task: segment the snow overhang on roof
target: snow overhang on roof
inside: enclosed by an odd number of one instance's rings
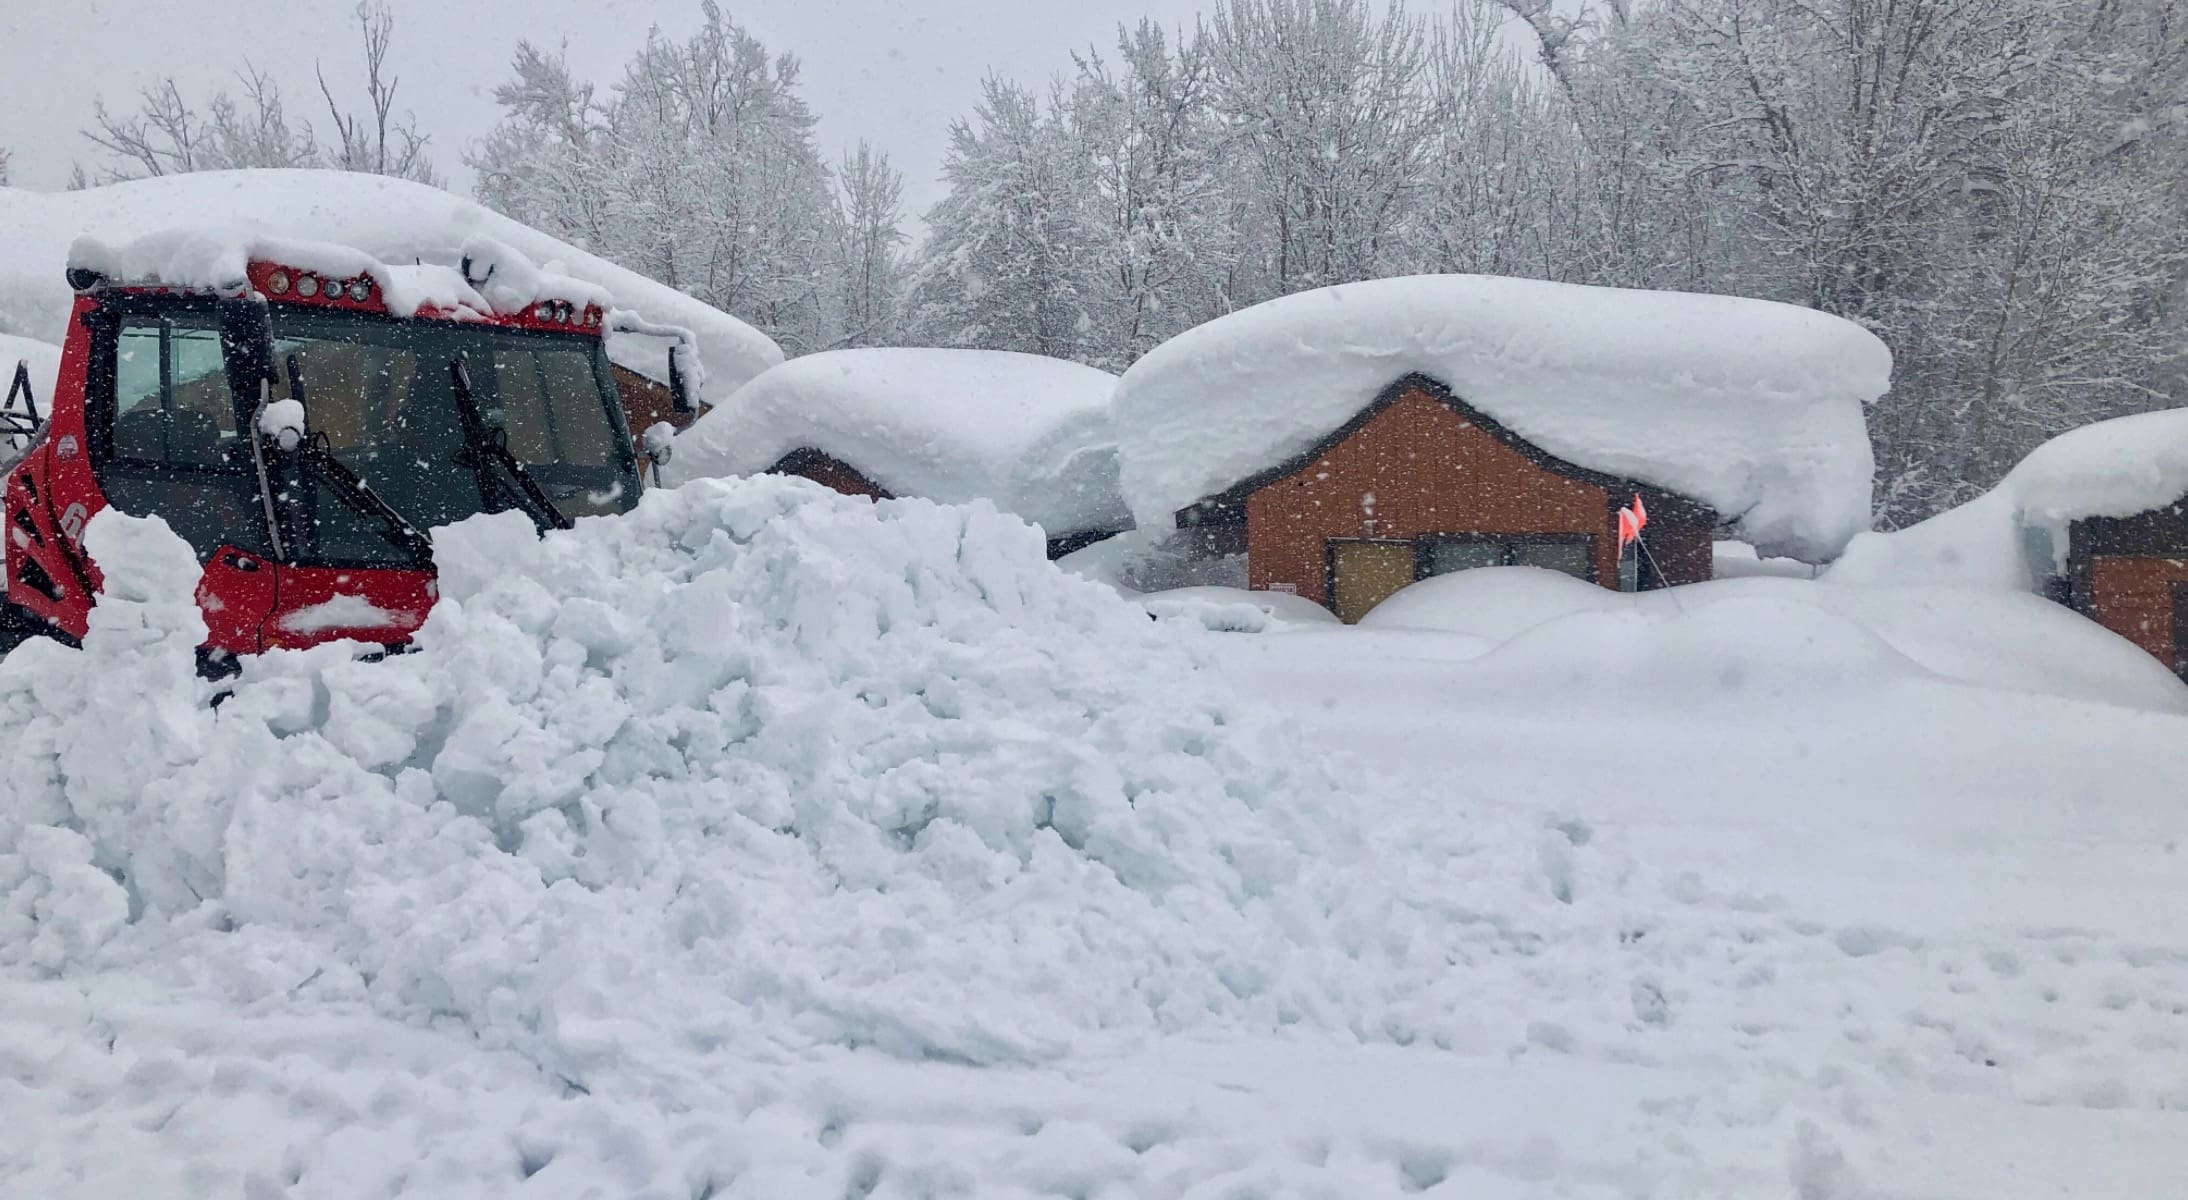
[[[386,266],[398,287],[408,282],[432,299],[457,299],[465,250],[489,243],[504,247],[561,287],[597,289],[649,322],[691,331],[698,348],[706,399],[717,400],[782,359],[780,347],[746,323],[666,286],[452,194],[413,182],[372,175],[331,171],[256,170],[186,174],[53,194],[0,188],[0,330],[55,343],[64,338],[70,296],[63,269],[78,238],[114,249],[175,226],[178,214],[207,214],[248,235],[229,238],[239,246],[292,249],[300,244],[346,251]],[[500,312],[496,287],[521,288],[517,280],[502,278],[471,290]],[[234,264],[217,260],[172,266],[209,271]]]
[[[2101,517],[2125,517],[2168,508],[2188,497],[2188,407],[2129,416],[2094,423],[2061,434],[2031,452],[1998,486],[2009,495],[2022,522],[2062,532],[2071,521]]]
[[[849,465],[893,494],[953,503],[984,499],[1041,527],[1051,535],[1129,527],[1130,520],[1117,489],[1115,445],[1107,407],[1117,379],[1103,371],[1062,360],[1011,352],[943,349],[858,349],[826,352],[794,359],[764,373],[701,418],[675,440],[674,478],[754,474],[768,470],[796,450],[818,451]]]
[[[1125,373],[1114,404],[1123,490],[1141,526],[1166,526],[1177,511],[1309,450],[1408,374],[1423,374],[1542,450],[1578,466],[1680,493],[1710,506],[1766,554],[1826,561],[1868,524],[1873,463],[1862,409],[1888,389],[1892,356],[1880,340],[1855,324],[1813,310],[1735,297],[1603,288],[1496,277],[1449,275],[1380,280],[1299,293],[1218,318],[1157,347]]]

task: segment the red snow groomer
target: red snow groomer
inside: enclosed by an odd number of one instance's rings
[[[197,594],[208,629],[204,664],[216,673],[241,654],[350,638],[398,647],[422,624],[437,595],[428,529],[486,511],[521,510],[540,528],[566,527],[574,516],[627,511],[641,491],[638,461],[604,353],[605,300],[568,280],[562,295],[525,262],[487,261],[497,248],[466,250],[461,267],[387,266],[338,247],[239,247],[220,253],[134,254],[78,244],[67,273],[76,296],[49,411],[40,418],[25,369],[16,368],[0,431],[22,449],[5,478],[5,596],[0,602],[0,650],[39,634],[74,643],[84,635],[101,576],[81,545],[86,522],[103,507],[162,518],[194,548],[205,569]]]

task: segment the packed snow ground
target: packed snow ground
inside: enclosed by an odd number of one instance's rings
[[[2188,1176],[2188,903],[2180,886],[2188,764],[2184,695],[2145,678],[2044,690],[1903,649],[1779,579],[1670,611],[1564,611],[1505,632],[1376,629],[1271,619],[1251,633],[1209,631],[1205,593],[1164,619],[1043,561],[1039,533],[988,508],[853,501],[796,480],[702,481],[538,542],[520,519],[483,518],[441,533],[445,596],[411,654],[367,664],[337,646],[257,660],[216,709],[192,670],[194,560],[153,524],[101,517],[90,534],[111,586],[82,652],[36,643],[0,664],[0,1052],[0,1194],[51,1197],[375,1196],[1798,1197],[2160,1196]]]

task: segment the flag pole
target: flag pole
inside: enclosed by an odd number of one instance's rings
[[[1681,615],[1685,615],[1683,604],[1676,591],[1676,585],[1670,583],[1665,573],[1646,545],[1644,538],[1637,533],[1633,540],[1663,583],[1662,590],[1666,591],[1675,608]]]

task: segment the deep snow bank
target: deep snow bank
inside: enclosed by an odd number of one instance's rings
[[[1475,1026],[1445,942],[1477,935],[1431,916],[1476,889],[1506,897],[1538,888],[1487,864],[1406,897],[1361,878],[1371,837],[1328,801],[1344,789],[1252,723],[1189,653],[1190,635],[1045,562],[1039,531],[987,508],[852,500],[805,482],[763,477],[650,493],[635,513],[538,540],[518,516],[480,518],[438,534],[444,597],[407,655],[365,664],[337,645],[255,659],[216,711],[193,674],[195,561],[153,523],[102,515],[93,527],[101,563],[125,563],[81,653],[38,642],[0,664],[0,727],[11,744],[0,809],[0,966],[68,971],[158,961],[185,986],[289,989],[409,1020],[450,1019],[571,1079],[657,1067],[729,1037],[855,1045],[969,1061],[1020,1060],[1056,1052],[1091,1032],[1310,1025],[1375,1037],[1453,1037]],[[1535,833],[1490,858],[1532,880]]]
[[[1173,512],[1303,452],[1366,408],[1385,388],[1411,373],[1423,373],[1534,444],[1583,467],[1659,485],[1715,507],[1741,536],[1772,553],[1825,561],[1868,524],[1873,462],[1862,409],[1890,386],[1891,353],[1876,337],[1850,322],[1813,310],[1737,297],[1594,287],[1488,276],[1441,275],[1367,281],[1289,295],[1210,321],[1154,349],[1125,372],[1114,403],[1124,490],[1141,527],[1168,529]]]

